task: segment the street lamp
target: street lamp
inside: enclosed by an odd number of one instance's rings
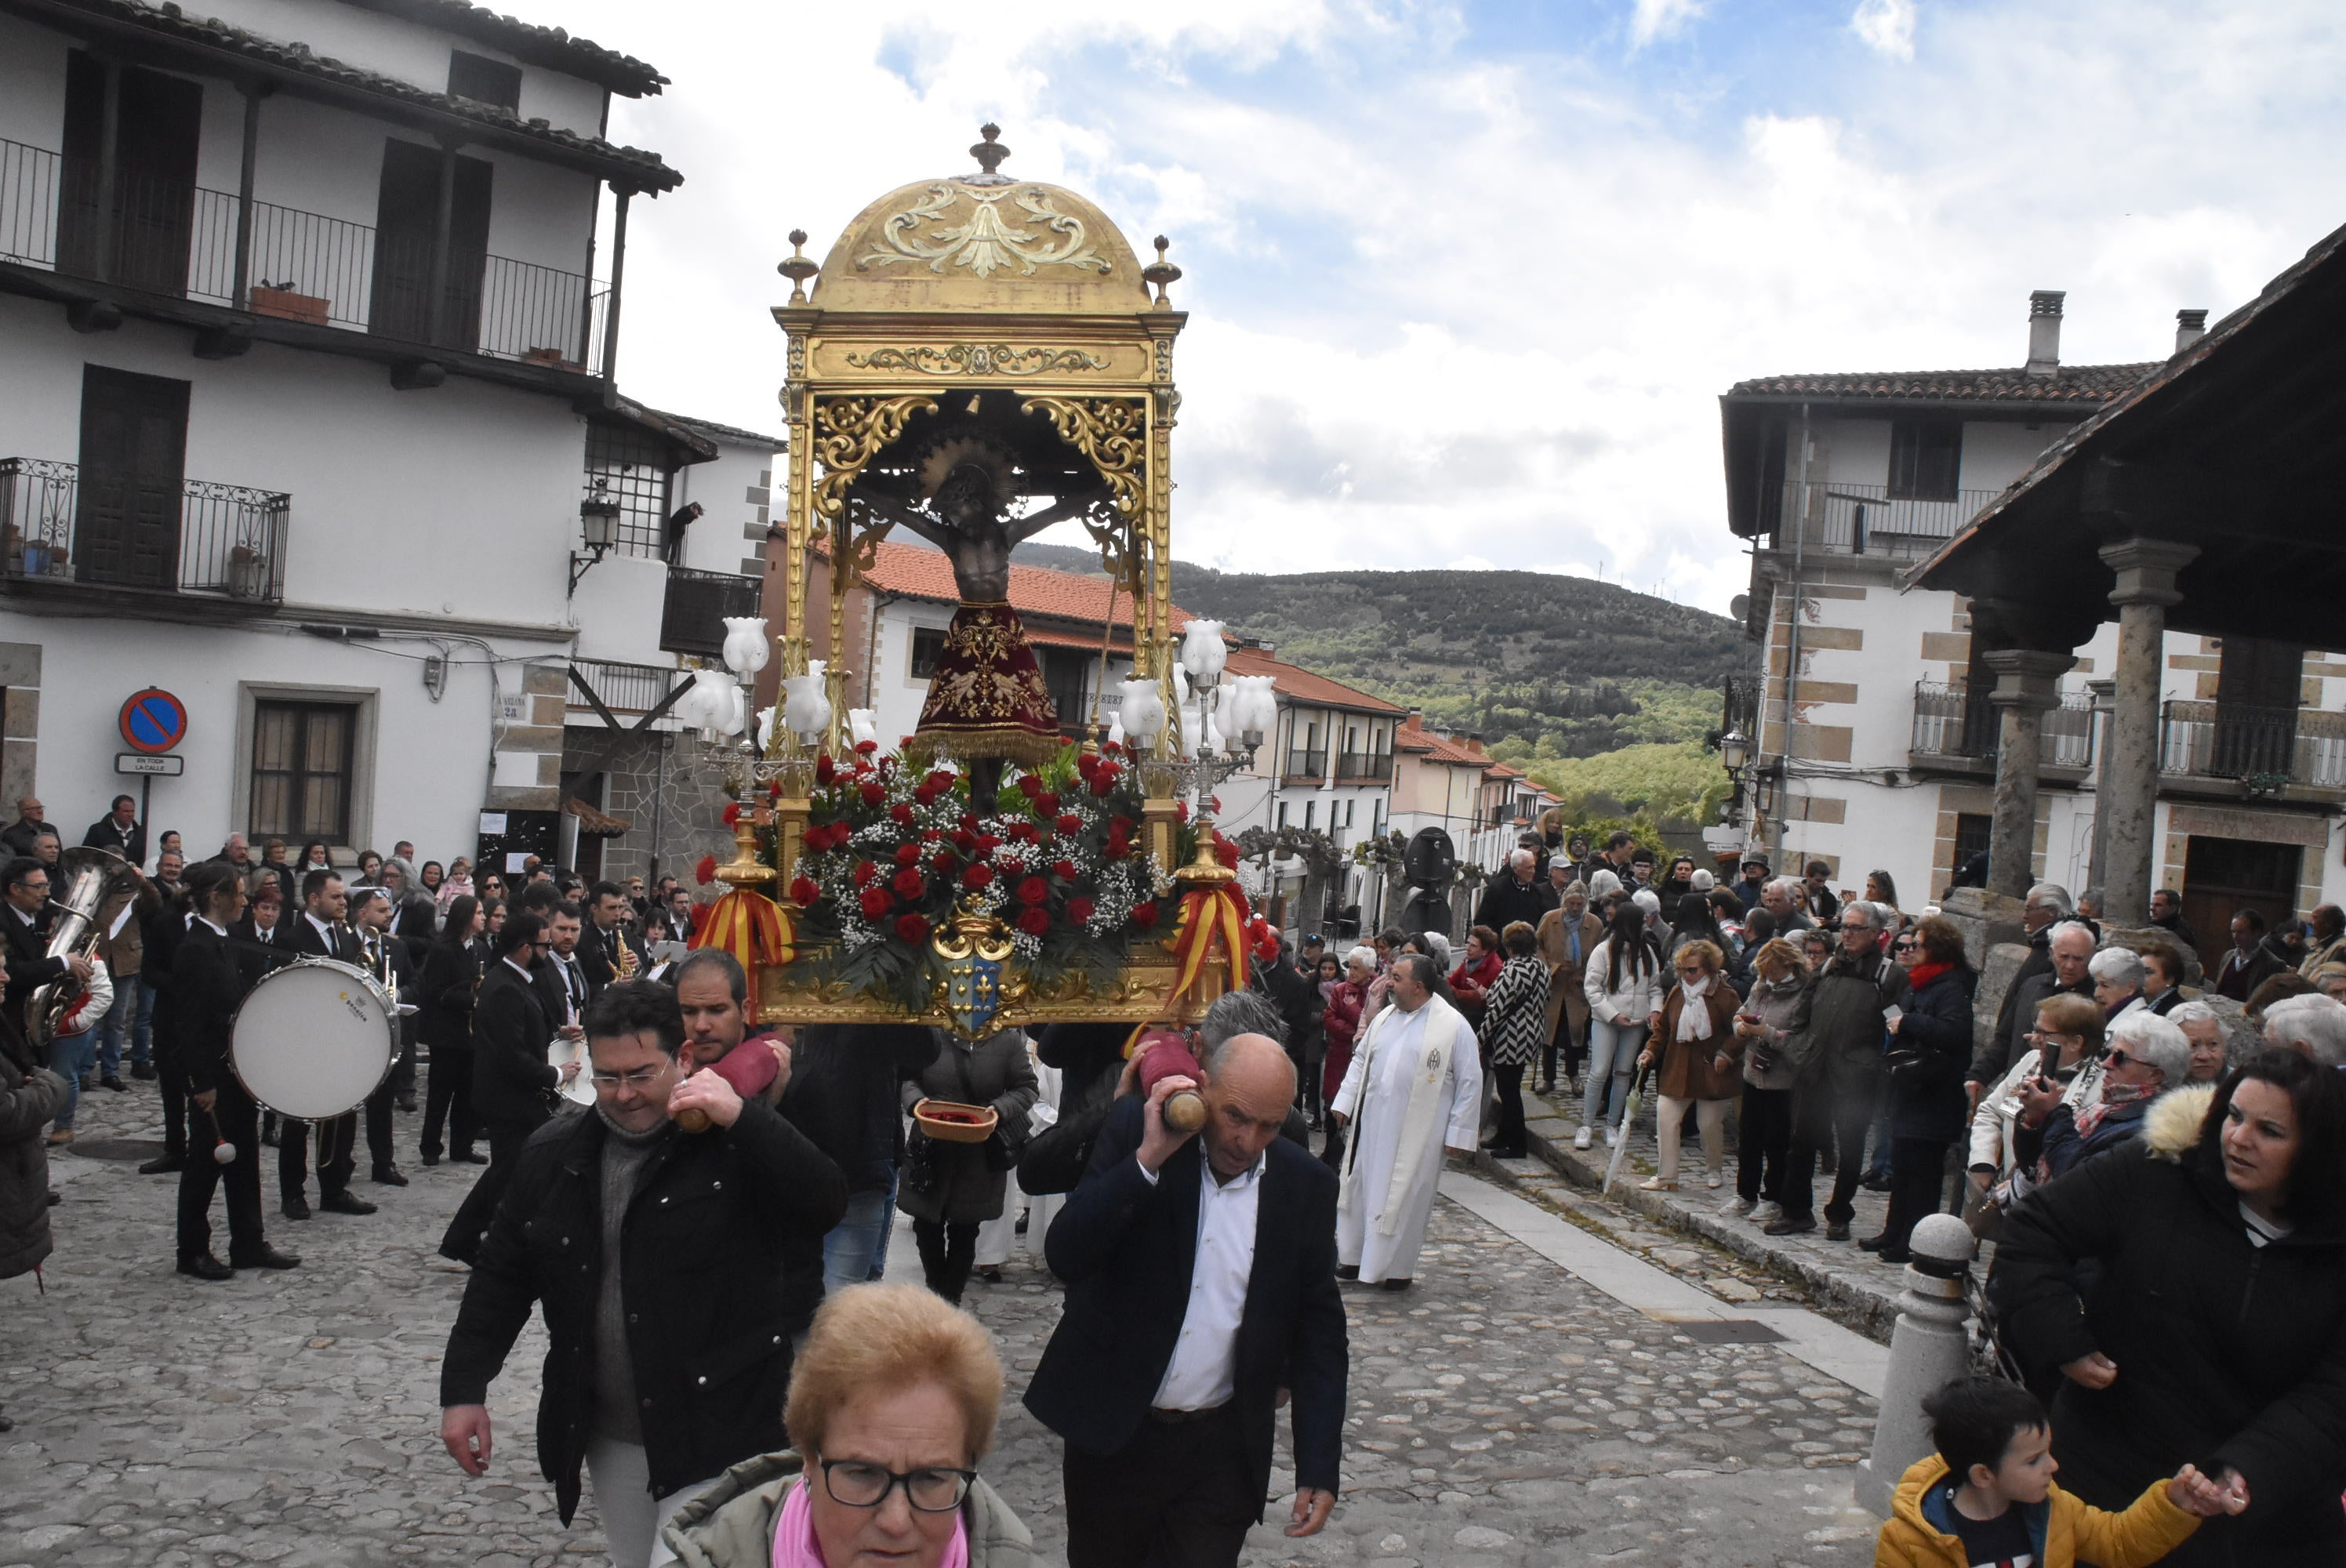
[[[1749,759],[1749,741],[1738,728],[1730,728],[1721,738],[1720,747],[1722,764],[1729,774],[1739,774]]]
[[[569,577],[569,590],[572,594],[586,571],[615,545],[619,505],[607,494],[607,481],[599,475],[596,480],[593,495],[580,504],[580,514],[584,544],[588,555],[583,558],[575,551],[571,556],[572,567]]]

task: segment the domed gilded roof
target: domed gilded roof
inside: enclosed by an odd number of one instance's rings
[[[1061,187],[1013,178],[997,171],[1009,149],[996,142],[997,127],[988,125],[971,151],[982,167],[978,172],[915,182],[892,190],[866,208],[847,226],[817,273],[811,303],[826,311],[907,311],[969,310],[1065,314],[1127,314],[1149,308],[1139,260],[1119,230],[1091,201]]]

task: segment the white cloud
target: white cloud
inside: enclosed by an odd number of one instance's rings
[[[1851,17],[1851,26],[1867,45],[1882,55],[1905,61],[1913,60],[1917,8],[1916,0],[1861,0]]]
[[[859,209],[891,188],[959,167],[980,119],[999,118],[1017,172],[1091,193],[1138,245],[1165,231],[1182,267],[1175,545],[1184,558],[1240,569],[1433,568],[1471,555],[1505,565],[1588,573],[1720,610],[1746,584],[1746,558],[1724,528],[1718,394],[1740,378],[1774,372],[2019,363],[2029,289],[2066,288],[2064,358],[2076,363],[2162,356],[2178,306],[2234,309],[2346,213],[2346,169],[2331,154],[2346,123],[2333,93],[2346,53],[2324,0],[2080,0],[2052,9],[2001,0],[1933,11],[1930,49],[1905,65],[1863,33],[1821,50],[1807,75],[1743,82],[1722,107],[1686,107],[1714,89],[1647,56],[1624,67],[1596,37],[1548,50],[1466,50],[1474,29],[1434,0],[1235,0],[1144,13],[1045,7],[778,7],[700,0],[695,24],[652,28],[621,0],[507,0],[508,7],[650,59],[675,80],[664,97],[614,105],[613,137],[662,152],[688,182],[633,209],[622,381],[634,396],[739,424],[773,426],[783,341],[764,312],[787,291],[771,270],[797,223],[819,257]],[[1692,7],[1648,1],[1637,15],[1679,26]]]
[[[1704,12],[1706,0],[1636,0],[1630,26],[1633,47],[1642,48],[1658,39],[1674,35]]]

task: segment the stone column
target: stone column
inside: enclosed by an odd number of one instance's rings
[[[2092,699],[2095,717],[2093,763],[2095,773],[2094,813],[2090,853],[2086,887],[2099,888],[2106,874],[2107,831],[2106,805],[2110,774],[2110,735],[2116,687],[2115,679],[2088,680],[2085,685]]]
[[[2133,537],[2104,545],[2098,554],[2117,577],[2108,599],[2118,608],[2120,627],[2106,786],[2098,809],[2103,817],[2105,918],[2123,927],[2145,922],[2152,881],[2159,755],[2165,609],[2182,598],[2175,585],[2178,572],[2199,555],[2198,546],[2149,537]]]
[[[1982,659],[1997,677],[1991,697],[1999,712],[2000,725],[1990,846],[1990,891],[2014,898],[2024,898],[2034,879],[2034,842],[2044,714],[2058,703],[2058,678],[2076,663],[2070,654],[2016,648],[1985,650]]]

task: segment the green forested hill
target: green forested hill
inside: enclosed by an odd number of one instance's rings
[[[1188,612],[1226,621],[1235,632],[1273,642],[1282,657],[1374,694],[1423,709],[1429,726],[1479,735],[1505,760],[1578,759],[1647,744],[1700,743],[1719,724],[1719,680],[1738,667],[1740,627],[1723,616],[1590,579],[1516,571],[1334,572],[1276,575],[1226,572],[1175,562],[1174,600]],[[1098,572],[1097,556],[1082,549],[1029,544],[1015,552],[1019,562],[1065,571]]]

